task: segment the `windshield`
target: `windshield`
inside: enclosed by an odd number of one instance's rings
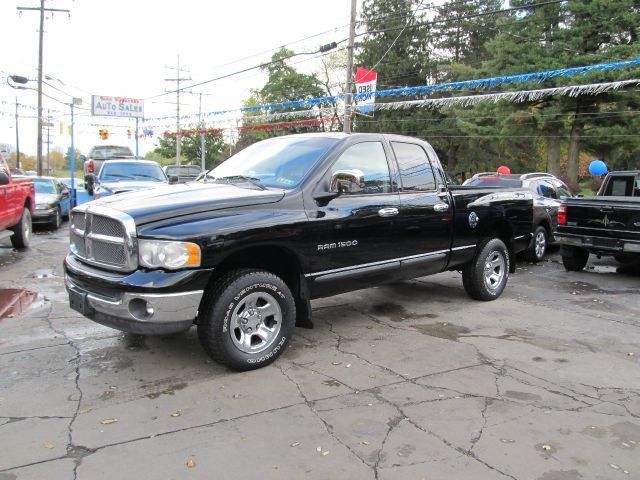
[[[117,181],[128,180],[145,181],[166,182],[166,176],[159,165],[136,162],[105,162],[101,169],[100,176],[100,181]]]
[[[258,183],[265,187],[288,189],[294,188],[303,180],[314,164],[339,140],[334,138],[318,137],[304,137],[298,136],[273,138],[253,144],[230,158],[209,172],[206,177],[207,181],[217,180],[224,181]]]
[[[54,184],[52,180],[42,179],[34,179],[35,192],[42,194],[57,194],[56,189]]]
[[[128,157],[132,157],[133,155],[132,151],[128,147],[118,146],[97,146],[92,149],[89,155],[90,158],[97,159],[107,159]]]

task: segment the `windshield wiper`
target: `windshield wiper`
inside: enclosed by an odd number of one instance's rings
[[[134,175],[134,179],[136,177],[151,178],[156,181],[160,181],[162,182],[163,180],[156,177],[155,176],[146,174],[139,173]]]
[[[215,178],[216,183],[220,181],[224,183],[235,183],[235,181],[244,182],[248,182],[258,187],[262,190],[267,190],[258,178],[240,175],[233,175],[231,176],[227,176]]]
[[[104,176],[108,177],[125,178],[127,178],[132,179],[133,177],[129,175],[113,173],[111,173]]]

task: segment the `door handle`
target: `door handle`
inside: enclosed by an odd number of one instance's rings
[[[384,217],[389,217],[393,216],[398,215],[399,211],[397,208],[389,207],[391,208],[383,208],[378,211],[379,216]]]
[[[443,202],[439,202],[435,204],[434,203],[433,210],[437,212],[443,212],[448,210],[449,208],[449,204]]]

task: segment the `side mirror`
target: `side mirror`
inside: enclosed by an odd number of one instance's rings
[[[179,181],[179,177],[176,175],[172,175],[170,176],[169,177],[169,184],[177,184]]]
[[[339,170],[333,173],[331,178],[330,187],[331,192],[340,194],[343,193],[359,193],[365,190],[364,173],[358,169],[352,169],[350,170]]]
[[[8,174],[5,172],[0,172],[0,185],[6,185],[10,183],[10,180]]]

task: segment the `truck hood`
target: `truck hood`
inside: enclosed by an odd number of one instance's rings
[[[106,206],[124,212],[133,217],[137,225],[180,216],[227,208],[274,203],[282,199],[285,191],[279,190],[263,190],[244,188],[229,184],[192,182],[190,183],[171,185],[106,197],[92,202],[92,204]]]

